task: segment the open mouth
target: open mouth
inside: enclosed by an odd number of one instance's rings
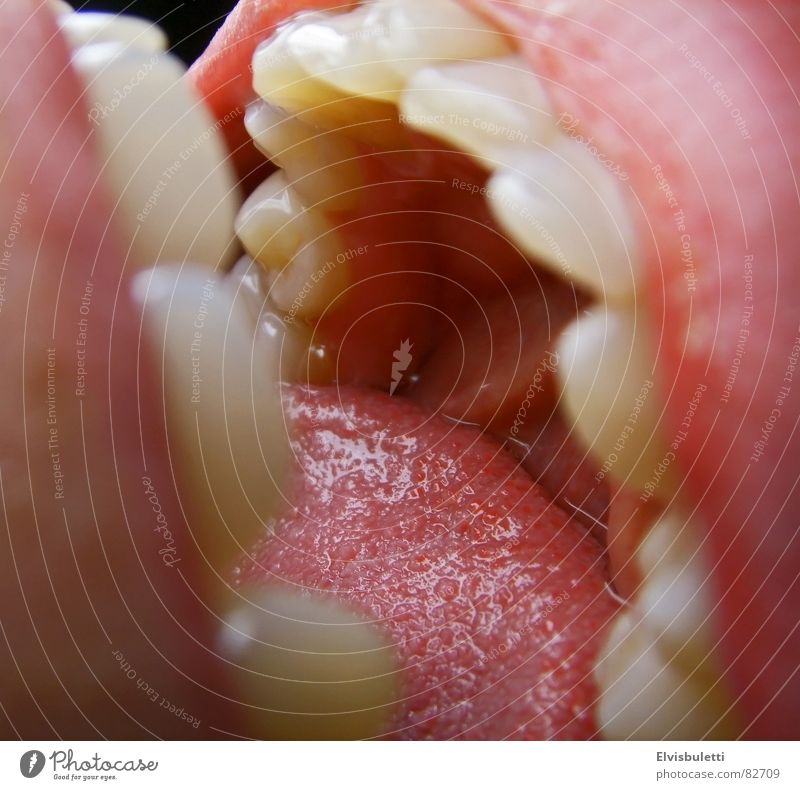
[[[718,566],[734,563],[711,538],[692,457],[709,466],[702,409],[713,399],[731,400],[730,374],[673,382],[665,358],[697,337],[668,312],[675,291],[692,301],[705,276],[692,237],[716,235],[694,216],[667,154],[649,166],[592,136],[582,115],[562,99],[564,64],[534,68],[529,52],[548,36],[506,10],[445,0],[373,0],[349,8],[288,10],[266,21],[246,2],[186,78],[157,30],[136,20],[59,11],[58,21],[84,89],[114,218],[129,244],[143,365],[154,369],[167,454],[214,614],[211,653],[238,672],[231,695],[242,710],[240,730],[260,737],[453,738],[731,738],[755,734],[769,688],[744,646],[732,657],[741,630],[723,594]],[[662,236],[681,249],[666,263],[651,249]],[[791,640],[778,648],[781,666],[797,665]],[[165,543],[160,557],[170,570],[179,552]],[[580,98],[596,108],[611,100],[601,93]]]

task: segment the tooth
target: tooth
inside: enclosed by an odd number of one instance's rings
[[[685,663],[697,666],[708,651],[704,636],[709,628],[711,591],[707,589],[710,577],[703,563],[700,550],[691,536],[699,529],[673,507],[662,515],[644,539],[637,553],[637,560],[644,582],[636,602],[651,629],[675,656],[681,656]]]
[[[236,233],[250,256],[268,265],[277,259],[276,266],[283,266],[297,250],[310,229],[312,233],[320,229],[314,225],[314,217],[308,212],[304,212],[297,199],[290,189],[283,173],[277,171],[259,185],[244,203],[236,219]]]
[[[397,695],[395,687],[395,665],[391,648],[376,628],[343,606],[330,600],[310,598],[289,590],[269,588],[258,591],[249,590],[231,610],[221,635],[222,653],[239,668],[235,676],[240,693],[248,707],[254,731],[262,738],[299,739],[362,739],[382,736],[390,722]]]
[[[312,330],[299,321],[285,319],[268,295],[269,284],[267,274],[261,265],[244,255],[227,276],[235,291],[237,299],[243,299],[246,308],[257,329],[279,360],[281,382],[325,385],[333,382],[334,374],[326,357],[321,358],[317,350],[312,345]]]
[[[299,28],[325,18],[323,14],[309,13],[300,16],[280,29],[272,36],[256,48],[252,61],[253,85],[256,92],[268,103],[294,111],[325,104],[342,96],[310,74],[299,64],[289,43],[292,36]]]
[[[349,13],[324,17],[308,24],[300,24],[287,36],[286,47],[305,72],[343,92],[384,101],[395,101],[408,78],[422,66],[443,60],[489,57],[508,53],[508,47],[502,35],[457,3],[446,0],[431,3],[426,0],[381,0],[361,6]]]
[[[386,21],[387,35],[378,39],[385,58],[392,68],[406,79],[423,66],[448,60],[460,60],[490,58],[509,54],[511,50],[505,35],[465,8],[455,0],[391,0],[386,4],[391,8]]]
[[[256,144],[273,162],[283,169],[295,190],[316,208],[332,211],[352,209],[358,202],[360,188],[363,184],[357,160],[358,155],[355,146],[344,135],[317,129],[263,102],[258,102],[248,108],[245,121],[246,128]]]
[[[130,49],[149,54],[159,54],[165,52],[168,46],[167,37],[159,27],[142,19],[124,15],[96,12],[82,12],[78,13],[67,13],[59,18],[59,25],[73,50],[88,44],[109,44],[116,45],[123,50]]]
[[[522,146],[556,139],[557,128],[540,81],[518,55],[491,60],[454,62],[422,69],[412,76],[400,101],[401,121],[420,130],[443,139],[454,147],[474,154],[493,171],[501,163],[513,164]]]
[[[159,261],[188,261],[212,268],[226,265],[235,251],[233,226],[238,200],[234,178],[221,135],[223,125],[216,122],[184,77],[185,68],[171,55],[146,55],[103,45],[90,45],[79,48],[73,55],[73,62],[85,80],[90,106],[89,118],[96,126],[104,160],[104,176],[112,194],[118,196],[120,217],[133,240],[131,257],[137,267],[145,267]]]
[[[264,272],[263,268],[246,255],[241,257],[226,276],[227,281],[233,289],[237,300],[243,300],[243,304],[248,313],[253,324],[257,323],[262,312],[266,309],[268,298]]]
[[[598,476],[610,478],[631,488],[642,489],[665,454],[659,432],[660,403],[652,377],[647,333],[633,311],[608,309],[581,316],[561,332],[557,345],[559,360],[557,374],[562,392],[560,403],[562,410],[598,463]],[[671,483],[664,478],[660,494],[671,490]]]
[[[262,101],[250,104],[245,115],[245,127],[258,148],[279,167],[285,167],[285,157],[291,159],[294,148],[303,148],[308,140],[323,134],[284,111]]]
[[[256,49],[252,63],[254,90],[267,104],[282,108],[305,123],[325,129],[338,129],[353,137],[382,147],[393,143],[397,119],[395,106],[344,93],[321,81],[318,75],[310,75],[298,63],[287,43],[297,29],[316,20],[325,19],[323,14],[305,14],[283,28]]]
[[[277,172],[266,179],[245,202],[236,221],[236,231],[248,254],[272,271],[274,277],[268,294],[279,308],[293,316],[320,315],[347,285],[348,280],[346,263],[337,263],[336,251],[341,249],[337,234],[327,222],[321,212],[307,209],[287,182],[284,172]]]
[[[634,243],[634,232],[621,194],[612,176],[577,142],[562,138],[548,147],[533,146],[517,156],[515,165],[501,168],[489,180],[486,194],[491,208],[500,225],[532,256],[561,276],[609,300],[627,299],[634,293],[638,271],[638,259]]]
[[[599,660],[596,672],[601,695],[597,711],[605,736],[615,738],[662,739],[735,738],[737,726],[712,653],[709,597],[705,588],[709,575],[704,567],[695,535],[700,534],[698,526],[672,508],[656,519],[635,556],[643,581],[635,601],[615,620]]]
[[[243,302],[226,283],[193,267],[171,266],[138,273],[133,284],[134,295],[144,306],[144,324],[152,358],[163,376],[169,443],[181,486],[184,509],[188,511],[190,528],[207,561],[217,569],[224,568],[264,534],[266,520],[274,514],[282,485],[287,451],[277,380],[278,362],[275,351],[258,332]]]
[[[731,739],[735,733],[725,696],[704,671],[686,667],[674,661],[658,642],[655,634],[640,621],[637,613],[625,611],[616,617],[597,665],[596,673],[600,694],[596,710],[604,737],[611,739],[662,740]]]
[[[324,15],[312,20],[301,20],[287,32],[284,45],[291,57],[308,74],[343,93],[368,96],[373,99],[391,100],[394,91],[401,86],[401,81],[383,58],[377,40],[388,34],[384,18],[388,9],[387,4],[378,2],[365,4],[348,13],[337,15]]]

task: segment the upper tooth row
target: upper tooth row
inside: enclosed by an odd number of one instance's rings
[[[141,267],[161,261],[188,261],[214,268],[226,265],[235,253],[234,220],[238,204],[236,185],[221,136],[223,132],[185,77],[185,67],[166,51],[167,39],[159,29],[143,20],[109,14],[72,12],[57,17],[60,28],[73,49],[72,62],[86,86],[90,128],[96,131],[104,180],[117,202],[117,219],[131,241],[130,257],[134,266]]]
[[[452,0],[376,0],[345,14],[306,14],[288,24],[257,50],[253,60],[254,86],[263,99],[326,128],[338,127],[359,137],[363,126],[385,133],[388,124],[380,125],[382,104],[398,105],[400,121],[470,153],[494,173],[484,193],[499,223],[526,251],[562,276],[611,300],[623,300],[634,291],[639,267],[633,232],[619,182],[585,146],[561,131],[540,82],[520,57],[509,54],[509,45],[500,34]]]
[[[321,315],[327,306],[348,285],[344,266],[334,265],[337,252],[343,247],[338,241],[338,233],[329,225],[322,212],[306,208],[300,201],[297,192],[289,187],[284,173],[277,172],[264,181],[248,198],[238,216],[236,226],[239,237],[248,254],[261,263],[272,276],[270,296],[276,306],[292,316]]]
[[[288,25],[256,53],[254,67],[256,89],[260,91],[276,63],[293,64],[300,81],[309,74],[316,81],[343,92],[383,100],[394,100],[410,75],[423,66],[437,61],[501,55],[509,51],[503,36],[452,0],[440,0],[434,3],[423,0],[381,0],[381,2],[365,3],[350,13],[338,15],[317,14],[303,15]]]

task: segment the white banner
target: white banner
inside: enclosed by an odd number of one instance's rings
[[[228,790],[251,787],[338,790],[420,790],[433,787],[457,790],[500,788],[612,788],[616,790],[651,788],[799,788],[800,784],[796,744],[792,743],[664,743],[642,742],[608,743],[465,742],[429,743],[178,742],[53,742],[25,743],[7,742],[0,744],[0,787],[8,789],[85,784],[157,788],[216,787]]]

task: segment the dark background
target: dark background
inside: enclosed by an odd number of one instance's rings
[[[172,47],[172,51],[188,63],[194,61],[203,51],[213,35],[221,25],[225,17],[235,4],[235,0],[143,0],[72,0],[71,4],[77,9],[130,14],[148,18],[159,23],[169,37]]]

